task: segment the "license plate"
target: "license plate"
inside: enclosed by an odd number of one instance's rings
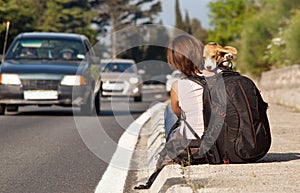
[[[49,90],[32,90],[27,91],[24,91],[24,99],[27,100],[39,100],[54,99],[58,99],[58,93],[57,91]]]
[[[117,90],[118,91],[123,90],[123,85],[121,84],[103,84],[103,89],[106,90]]]

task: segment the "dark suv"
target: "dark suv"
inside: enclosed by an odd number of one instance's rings
[[[99,62],[88,39],[83,35],[78,34],[34,32],[19,34],[14,40],[8,49],[7,53],[4,58],[3,62],[0,66],[0,115],[5,114],[5,110],[10,111],[18,111],[18,106],[31,105],[46,106],[50,105],[71,106],[79,106],[84,114],[100,113],[100,97],[99,93],[100,85],[100,78],[99,73],[94,71],[98,69],[96,66]]]

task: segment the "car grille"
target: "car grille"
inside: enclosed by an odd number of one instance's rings
[[[22,80],[23,90],[57,90],[60,82],[60,80]]]

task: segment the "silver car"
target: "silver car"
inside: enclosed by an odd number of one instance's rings
[[[103,97],[116,96],[126,96],[133,97],[135,102],[142,102],[142,90],[143,82],[141,77],[138,72],[136,64],[134,60],[126,59],[107,59],[105,60],[101,60],[100,68],[101,74],[101,93]]]

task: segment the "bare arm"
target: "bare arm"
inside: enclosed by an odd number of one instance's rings
[[[181,110],[179,106],[178,95],[178,81],[175,81],[172,86],[171,89],[170,93],[171,99],[171,107],[174,113],[178,116],[180,116],[181,112]]]

